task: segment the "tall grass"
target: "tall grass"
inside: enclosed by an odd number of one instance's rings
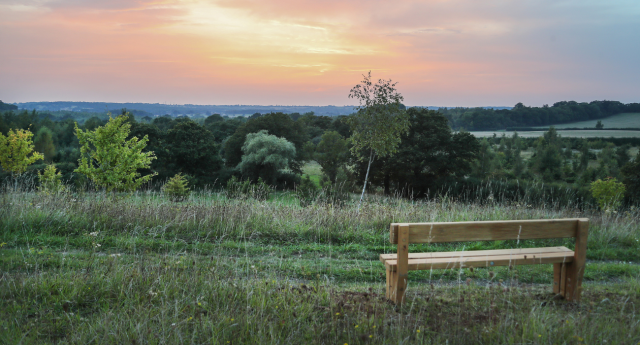
[[[0,295],[0,343],[235,344],[378,344],[401,343],[434,344],[589,344],[593,343],[638,344],[640,336],[636,309],[640,302],[640,267],[627,261],[640,262],[640,213],[636,210],[607,213],[575,207],[537,206],[523,202],[507,202],[497,198],[466,203],[445,197],[423,201],[371,195],[358,213],[355,206],[320,203],[300,208],[294,194],[278,193],[266,201],[229,199],[223,192],[203,191],[191,195],[187,201],[176,203],[153,191],[116,195],[93,192],[47,195],[35,192],[27,186],[16,189],[6,188],[0,199]],[[510,268],[410,272],[407,304],[399,308],[384,300],[384,269],[377,258],[380,253],[396,251],[388,242],[390,222],[454,221],[563,218],[588,216],[591,220],[585,290],[580,305],[559,300],[551,293],[551,265]],[[570,240],[480,242],[415,246],[411,251],[501,248],[563,244],[572,247]]]

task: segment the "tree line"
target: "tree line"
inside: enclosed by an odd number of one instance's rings
[[[417,197],[450,194],[459,198],[491,182],[515,195],[532,192],[526,187],[538,183],[555,190],[568,189],[588,199],[589,184],[600,179],[615,178],[625,183],[629,202],[635,202],[640,194],[639,158],[630,156],[631,143],[560,137],[552,127],[540,139],[521,138],[516,135],[479,139],[465,131],[452,131],[450,118],[441,112],[418,107],[405,109],[398,98],[390,102],[369,107],[370,113],[365,112],[366,105],[353,115],[332,117],[317,116],[313,113],[257,113],[249,117],[228,117],[215,114],[201,119],[162,117],[137,117],[125,110],[116,118],[129,129],[125,140],[144,140],[142,152],[153,153],[154,158],[136,170],[142,176],[148,176],[152,185],[159,185],[178,174],[185,176],[191,187],[223,188],[232,179],[265,184],[281,189],[293,189],[305,185],[329,187],[341,184],[354,192],[363,185],[383,193]],[[79,173],[87,154],[82,152],[83,140],[78,131],[89,133],[105,127],[110,120],[95,116],[79,124],[72,119],[52,119],[44,112],[9,110],[0,113],[0,133],[6,137],[10,130],[32,131],[34,149],[42,155],[26,172],[34,176],[48,164],[53,164],[67,184],[81,188],[89,182],[86,174]],[[386,126],[381,126],[379,132],[371,131],[368,140],[362,129],[377,120],[388,123],[404,121],[393,136],[384,139]],[[302,166],[309,161],[319,162],[323,178],[310,184],[303,176]],[[5,169],[0,171],[1,177],[9,177],[9,172]]]
[[[622,102],[605,100],[579,103],[574,101],[566,101],[556,102],[552,106],[544,105],[540,107],[529,107],[518,102],[511,110],[503,109],[498,110],[481,108],[441,108],[437,110],[448,119],[451,127],[455,129],[480,130],[492,130],[516,127],[521,128],[525,127],[544,126],[580,121],[599,119],[622,113],[640,113],[640,103],[623,104]]]

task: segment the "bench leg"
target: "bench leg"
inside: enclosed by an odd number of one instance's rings
[[[396,295],[395,286],[395,280],[396,280],[395,276],[396,276],[394,271],[391,271],[389,267],[387,267],[386,270],[386,297],[387,299],[395,302],[395,293]]]
[[[562,263],[556,263],[552,265],[554,270],[553,285],[553,292],[556,294],[562,294],[564,297],[564,292],[565,288],[564,285],[566,273],[566,264]]]
[[[568,264],[566,270],[566,280],[565,278],[566,290],[564,296],[566,300],[571,301],[579,302],[581,298],[581,286],[584,273],[586,266],[586,261],[587,239],[589,223],[588,219],[580,219],[578,221],[576,235],[576,245],[574,251],[575,252],[574,261]]]

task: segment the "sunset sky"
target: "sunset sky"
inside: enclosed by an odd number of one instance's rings
[[[407,105],[460,106],[511,106],[518,102],[537,106],[562,100],[586,101],[606,99],[640,103],[640,0],[583,0],[561,1],[539,0],[382,1],[374,0],[169,0],[165,1],[121,0],[0,0],[0,100],[7,102],[46,101],[88,101],[214,104],[309,105],[340,105],[355,104],[347,97],[350,90],[369,69],[374,77],[396,80]]]

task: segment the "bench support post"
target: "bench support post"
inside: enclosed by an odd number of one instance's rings
[[[581,286],[586,264],[586,258],[587,240],[589,223],[589,219],[580,219],[577,221],[576,238],[575,253],[573,262],[567,264],[565,282],[565,290],[563,295],[567,301],[580,301],[582,288]]]
[[[563,263],[554,263],[553,266],[554,271],[553,288],[553,293],[558,294],[564,295],[565,288],[566,272],[566,268],[567,264]]]
[[[395,297],[391,299],[397,304],[402,304],[404,301],[408,275],[408,261],[409,239],[409,224],[400,224],[398,227],[397,261],[397,269],[394,276],[395,284]]]

